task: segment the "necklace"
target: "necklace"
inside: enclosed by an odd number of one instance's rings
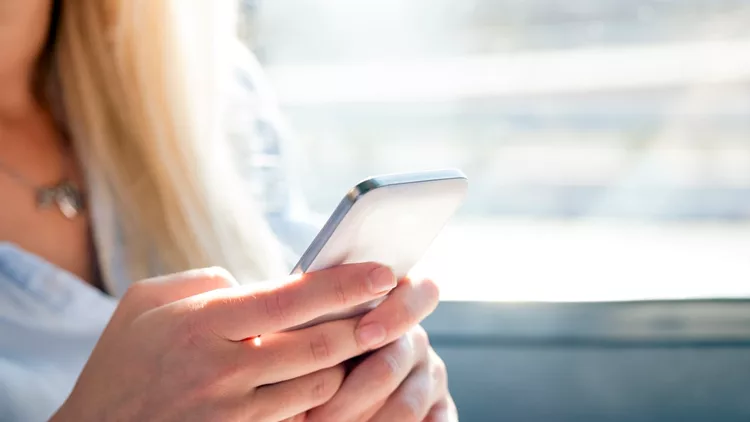
[[[79,187],[72,181],[66,178],[64,178],[55,185],[36,188],[36,202],[38,207],[42,209],[49,208],[52,204],[56,204],[62,214],[69,219],[73,219],[81,213],[84,209],[83,195]]]
[[[51,185],[38,186],[19,173],[0,162],[0,170],[20,184],[31,189],[35,192],[35,201],[38,209],[47,209],[54,205],[56,205],[60,212],[68,219],[73,219],[81,213],[85,207],[83,194],[77,184],[64,175],[61,180]]]

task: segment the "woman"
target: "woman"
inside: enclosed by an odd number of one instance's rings
[[[227,120],[238,101],[257,106],[256,116],[268,114],[257,89],[239,97],[228,61],[230,3],[198,0],[5,0],[0,6],[0,185],[4,200],[0,217],[0,419],[25,421],[222,420],[398,421],[456,420],[455,408],[447,390],[445,369],[417,324],[436,307],[437,290],[431,281],[396,281],[389,270],[374,264],[344,266],[293,280],[278,277],[284,267],[281,249],[259,207],[237,202],[246,196],[226,168],[234,156],[225,140]],[[320,315],[388,294],[388,300],[365,316],[294,331],[284,330]],[[230,273],[242,281],[280,280],[239,286]],[[238,97],[227,104],[223,91]],[[198,269],[218,265],[229,270]]]

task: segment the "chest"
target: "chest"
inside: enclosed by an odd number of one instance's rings
[[[13,243],[86,280],[90,280],[92,275],[91,245],[87,215],[83,213],[72,219],[65,216],[54,202],[43,208],[38,207],[34,189],[20,184],[6,177],[0,177],[0,235],[0,239]]]
[[[85,186],[81,171],[72,146],[65,140],[50,114],[41,109],[25,117],[0,126],[0,218],[0,241],[10,242],[86,280],[91,280],[92,266],[88,216],[84,213],[72,219],[65,216],[52,196],[45,195],[47,206],[39,207],[37,199],[41,188],[57,185],[62,180],[69,180],[78,186]],[[65,193],[69,191],[44,189],[46,193],[55,192]],[[67,195],[59,195],[60,200]]]

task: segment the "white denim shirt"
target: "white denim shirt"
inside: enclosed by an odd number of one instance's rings
[[[117,210],[111,208],[107,191],[89,174],[89,204],[100,260],[106,261],[103,266],[110,296],[85,283],[72,274],[8,242],[0,242],[0,421],[34,422],[47,420],[66,399],[95,344],[117,305],[117,298],[125,292],[132,281],[125,276],[117,229]],[[240,63],[233,94],[241,104],[230,109],[240,111],[229,119],[243,127],[234,133],[235,142],[246,149],[248,156],[277,155],[281,158],[283,148],[275,106],[264,85],[257,63],[245,50],[238,52]],[[314,236],[315,228],[300,218],[305,209],[292,193],[284,167],[270,168],[249,164],[245,168],[251,179],[262,182],[250,187],[265,205],[269,223],[281,240],[297,253]],[[238,134],[249,127],[256,131],[258,142],[250,144]],[[282,162],[278,160],[254,160],[261,163]]]

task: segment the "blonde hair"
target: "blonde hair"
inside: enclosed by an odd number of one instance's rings
[[[187,0],[65,0],[59,11],[52,68],[58,82],[66,125],[90,177],[99,177],[112,194],[122,222],[124,248],[127,256],[128,277],[133,280],[155,275],[152,263],[158,260],[161,273],[217,265],[227,268],[242,280],[262,280],[279,274],[282,267],[281,251],[259,208],[250,203],[232,167],[233,157],[222,122],[224,84],[232,75],[229,61],[234,7],[231,1]]]

